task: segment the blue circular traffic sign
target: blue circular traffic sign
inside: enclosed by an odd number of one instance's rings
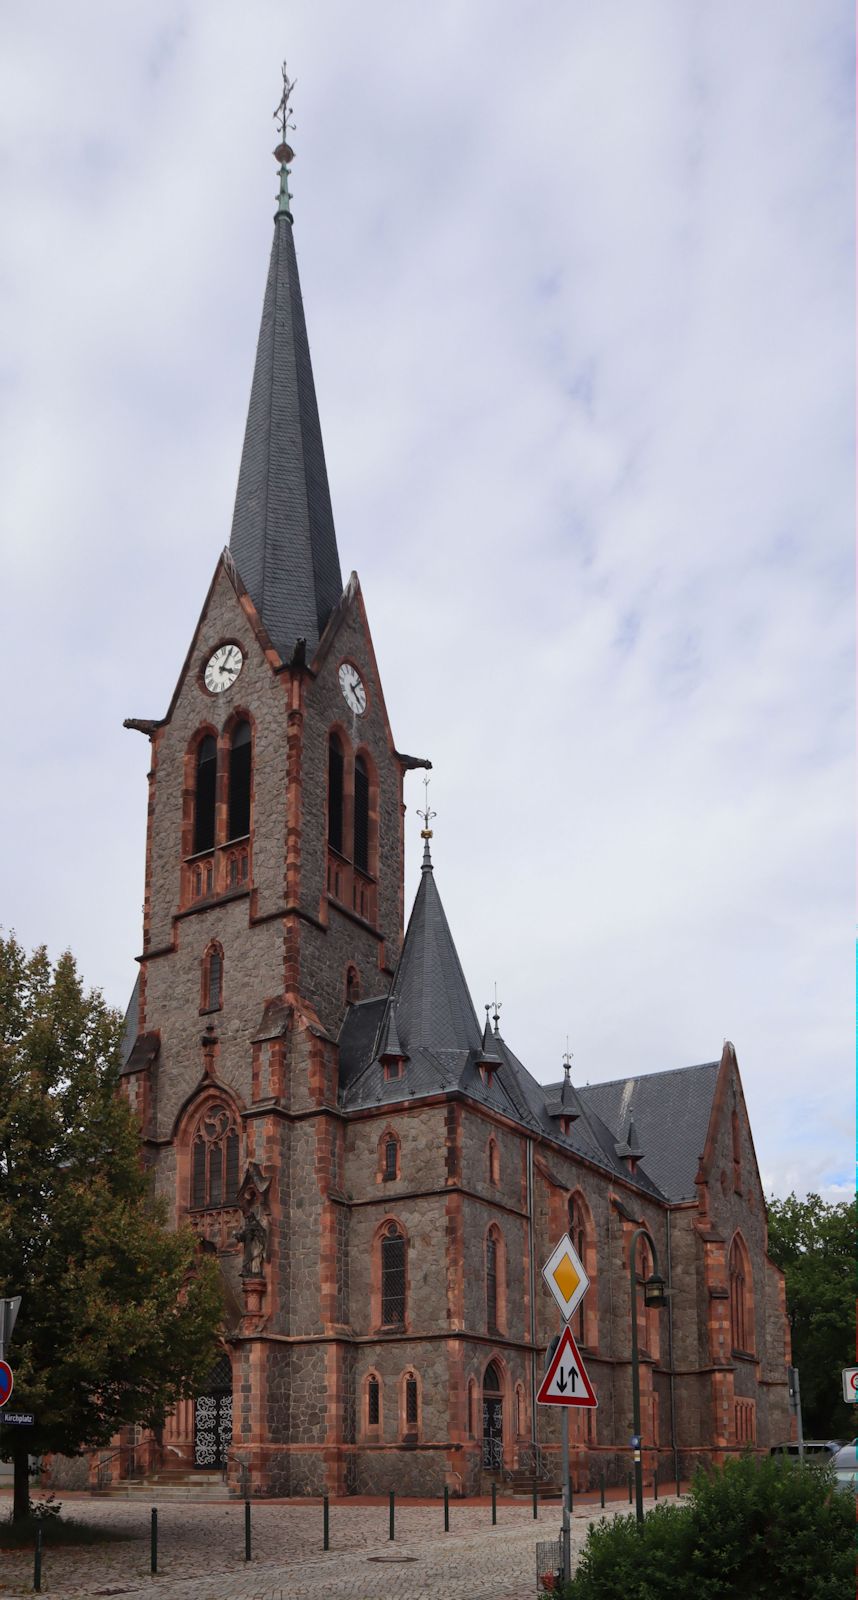
[[[14,1379],[12,1370],[8,1363],[4,1360],[0,1360],[0,1406],[5,1405],[12,1393],[14,1385]]]

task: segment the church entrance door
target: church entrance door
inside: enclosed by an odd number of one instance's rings
[[[503,1405],[501,1376],[494,1362],[490,1362],[486,1370],[483,1382],[483,1436],[482,1463],[485,1470],[492,1471],[501,1470],[503,1463]]]
[[[207,1470],[218,1469],[225,1467],[232,1438],[232,1369],[229,1355],[223,1354],[213,1367],[203,1393],[196,1396],[194,1404],[194,1467]]]

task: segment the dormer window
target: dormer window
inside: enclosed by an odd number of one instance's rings
[[[389,1081],[400,1079],[404,1076],[404,1063],[402,1058],[398,1057],[388,1057],[383,1061],[384,1071],[384,1077],[385,1081]]]
[[[495,1070],[492,1066],[485,1064],[480,1064],[478,1069],[481,1081],[486,1088],[490,1089],[493,1087],[495,1079]]]

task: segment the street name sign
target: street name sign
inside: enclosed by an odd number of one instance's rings
[[[843,1397],[847,1402],[858,1403],[858,1367],[851,1367],[842,1370],[843,1390]]]
[[[8,1363],[4,1360],[0,1360],[0,1406],[4,1406],[11,1396],[14,1385],[14,1378],[12,1370]]]
[[[561,1238],[542,1270],[542,1276],[560,1310],[562,1316],[567,1323],[572,1316],[589,1288],[589,1278],[567,1232]]]
[[[553,1405],[595,1408],[598,1402],[569,1327],[567,1325],[562,1333],[556,1350],[547,1368],[537,1395],[537,1403]]]
[[[35,1417],[33,1413],[14,1412],[8,1413],[4,1411],[0,1416],[0,1421],[3,1425],[22,1426],[34,1426],[35,1422]]]

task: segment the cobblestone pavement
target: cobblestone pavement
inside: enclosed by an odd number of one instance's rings
[[[557,1501],[542,1507],[535,1523],[529,1502],[498,1501],[498,1526],[492,1527],[488,1503],[451,1503],[451,1532],[444,1534],[441,1504],[396,1506],[396,1542],[388,1541],[387,1504],[332,1504],[330,1515],[330,1551],[322,1552],[322,1515],[319,1503],[254,1503],[252,1509],[253,1561],[245,1563],[243,1506],[236,1502],[163,1502],[159,1504],[158,1576],[149,1573],[149,1521],[151,1502],[101,1501],[63,1495],[64,1515],[130,1535],[122,1542],[45,1550],[41,1592],[58,1600],[95,1600],[113,1596],[141,1600],[326,1600],[536,1600],[535,1544],[559,1536],[560,1513]],[[9,1600],[32,1596],[33,1552],[0,1552],[0,1594]],[[602,1515],[598,1506],[578,1504],[573,1521],[573,1546],[580,1550],[590,1521]],[[629,1511],[624,1500],[608,1506],[607,1514]]]

